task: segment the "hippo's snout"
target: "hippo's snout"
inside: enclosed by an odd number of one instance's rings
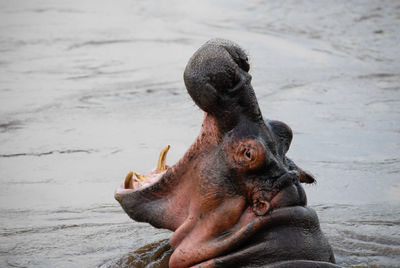
[[[215,39],[203,45],[191,58],[188,63],[184,73],[184,80],[188,92],[196,104],[204,111],[215,116],[218,121],[218,125],[221,131],[228,131],[237,123],[238,117],[245,114],[248,118],[257,120],[261,118],[261,115],[254,92],[251,86],[251,76],[248,72],[250,68],[247,54],[236,44],[227,40]]]

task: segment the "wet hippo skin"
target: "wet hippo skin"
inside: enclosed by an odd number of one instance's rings
[[[215,39],[207,42],[190,58],[184,73],[184,79],[187,90],[193,100],[205,113],[200,134],[185,154],[175,165],[165,166],[165,156],[169,146],[162,151],[157,168],[145,175],[130,172],[121,187],[116,191],[115,196],[127,214],[135,221],[147,222],[158,228],[165,228],[174,231],[169,243],[174,251],[169,260],[169,268],[190,267],[336,267],[333,253],[327,240],[321,232],[317,215],[307,204],[306,195],[300,183],[313,183],[315,178],[298,167],[293,161],[286,157],[292,138],[292,130],[285,124],[279,121],[264,120],[252,87],[247,56],[239,46],[227,40]]]

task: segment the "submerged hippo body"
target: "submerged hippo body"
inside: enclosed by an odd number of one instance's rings
[[[308,207],[305,193],[300,183],[313,183],[314,178],[294,164],[286,155],[292,139],[292,130],[285,124],[278,121],[263,120],[250,80],[248,58],[239,46],[229,41],[216,39],[207,42],[192,56],[185,70],[184,79],[188,92],[196,104],[206,113],[199,136],[181,159],[173,167],[165,166],[165,154],[169,147],[161,154],[158,167],[146,176],[130,172],[122,187],[116,191],[115,196],[127,214],[136,221],[147,222],[158,228],[165,228],[174,231],[169,244],[174,250],[169,261],[169,268],[186,267],[336,267],[332,250],[321,231],[316,213]]]

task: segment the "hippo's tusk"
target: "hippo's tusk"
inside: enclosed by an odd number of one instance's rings
[[[125,179],[124,183],[124,187],[125,189],[129,189],[130,183],[133,176],[133,172],[132,171],[128,173]]]
[[[132,180],[137,183],[141,186],[143,186],[145,182],[149,182],[150,180],[151,179],[145,176],[132,171],[127,174],[127,175],[124,182],[124,188],[127,189],[132,189],[131,182],[132,184]],[[135,177],[132,176],[135,175]]]
[[[165,164],[166,162],[166,157],[167,153],[170,148],[170,145],[166,145],[168,146],[164,147],[160,153],[157,166],[157,173],[160,173],[166,170]]]

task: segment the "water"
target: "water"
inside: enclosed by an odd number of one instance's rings
[[[175,163],[193,141],[200,129],[202,114],[185,92],[182,75],[188,59],[198,47],[210,38],[219,37],[234,40],[250,53],[252,82],[265,118],[282,120],[291,126],[295,134],[289,156],[317,177],[318,184],[305,187],[310,205],[318,212],[322,227],[334,249],[338,263],[344,266],[360,265],[386,267],[400,267],[400,16],[400,1],[225,1],[100,1],[0,0],[0,267],[101,267],[118,266],[127,255],[143,246],[167,239],[170,231],[154,229],[147,224],[131,222],[113,198],[114,190],[130,170],[145,171],[154,167],[159,150],[169,143],[171,147],[167,163]]]

